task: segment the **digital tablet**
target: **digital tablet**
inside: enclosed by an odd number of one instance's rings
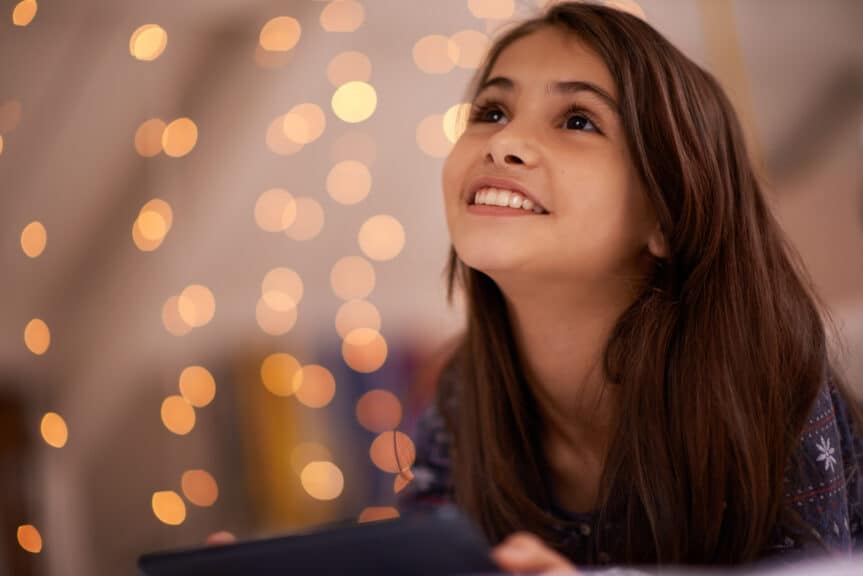
[[[359,524],[332,526],[307,533],[190,550],[145,554],[138,559],[139,574],[143,576],[280,576],[298,574],[396,574],[429,575],[497,573],[498,569],[489,556],[489,546],[479,532],[455,507],[447,505],[428,511],[390,520]]]

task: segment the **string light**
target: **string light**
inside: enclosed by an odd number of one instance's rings
[[[324,223],[324,212],[323,208],[319,202],[313,198],[307,197],[300,197],[296,199],[296,207],[297,215],[292,225],[286,229],[286,235],[295,240],[300,241],[307,241],[316,237],[322,230]]]
[[[356,403],[356,416],[358,421],[363,427],[372,432],[377,433],[395,429],[400,424],[402,417],[402,408],[401,403],[395,395],[387,390],[376,389],[366,392]]]
[[[199,408],[209,405],[212,401],[216,392],[216,386],[215,381],[211,373],[205,367],[194,365],[184,368],[179,377],[179,389],[182,396],[185,399],[193,406]]]
[[[456,65],[464,69],[477,69],[482,63],[488,50],[490,43],[488,36],[476,30],[466,29],[452,35],[450,39],[458,47],[458,55],[455,61]]]
[[[168,430],[178,435],[186,435],[194,428],[196,420],[194,408],[186,399],[178,395],[171,395],[162,402],[161,409],[161,418],[164,425]]]
[[[17,540],[20,547],[29,553],[36,554],[40,553],[43,545],[41,536],[37,528],[31,524],[19,525],[17,531]]]
[[[365,12],[363,7],[359,2],[352,0],[333,0],[325,6],[320,15],[320,23],[323,29],[328,32],[352,32],[358,29],[363,23],[365,16]]]
[[[202,507],[208,507],[213,505],[218,498],[219,491],[216,481],[210,473],[202,469],[194,469],[185,471],[181,478],[181,485],[183,493],[192,504]]]
[[[381,324],[381,315],[377,308],[371,303],[365,300],[354,299],[348,301],[341,305],[336,315],[335,322],[336,330],[342,339],[352,330],[359,328],[370,328],[380,332]]]
[[[333,86],[337,87],[350,81],[356,81],[367,82],[371,79],[372,67],[370,59],[366,55],[361,52],[355,51],[347,51],[339,54],[332,58],[327,67],[327,77],[329,81]]]
[[[355,371],[363,373],[372,373],[379,369],[386,360],[388,352],[386,341],[378,331],[370,328],[359,328],[350,331],[342,341],[342,356],[346,364]]]
[[[162,138],[166,125],[160,118],[153,118],[145,121],[140,125],[136,131],[134,141],[134,146],[137,153],[143,157],[153,157],[162,152]]]
[[[460,137],[465,130],[471,107],[471,103],[460,103],[452,106],[447,110],[443,116],[442,123],[443,131],[447,139],[451,143],[455,143]]]
[[[259,45],[265,50],[269,52],[287,52],[294,48],[299,41],[302,31],[301,25],[296,19],[286,16],[282,16],[271,19],[263,26],[259,35]]]
[[[452,147],[452,142],[448,139],[444,129],[444,117],[440,114],[434,114],[425,117],[418,125],[416,131],[416,140],[418,145],[423,152],[429,156],[435,158],[443,158],[448,155]]]
[[[337,202],[344,205],[351,205],[359,203],[368,196],[371,188],[371,174],[367,166],[361,162],[353,160],[346,160],[335,164],[328,174],[326,183],[328,194]]]
[[[279,188],[274,188],[266,191],[259,196],[255,204],[254,215],[256,223],[262,230],[269,232],[283,232],[294,222],[297,216],[297,206],[294,197],[286,190]]]
[[[370,218],[363,223],[358,233],[358,244],[363,253],[368,257],[374,260],[383,261],[391,260],[400,254],[405,244],[405,234],[403,226],[395,217],[385,214],[380,214]]]
[[[180,316],[185,323],[193,327],[201,327],[207,324],[212,320],[215,310],[215,300],[211,291],[205,286],[198,284],[191,284],[184,289],[179,296],[178,303],[178,309]]]
[[[164,304],[162,310],[162,319],[163,325],[168,332],[175,336],[181,336],[186,334],[193,328],[183,320],[179,312],[179,296],[174,295],[168,298]]]
[[[47,232],[45,227],[40,221],[32,221],[21,231],[20,242],[23,251],[29,258],[35,258],[41,255],[45,249],[47,241]]]
[[[266,389],[275,395],[285,397],[292,395],[296,391],[295,386],[294,375],[300,370],[301,366],[299,362],[292,356],[286,353],[272,353],[263,360],[260,370],[261,379]]]
[[[331,372],[322,366],[314,364],[304,366],[294,374],[292,384],[297,399],[306,406],[312,408],[322,408],[329,404],[333,399],[336,387],[335,380]]]
[[[374,114],[377,104],[377,95],[375,89],[369,83],[358,81],[352,81],[341,85],[335,91],[331,100],[331,107],[338,118],[349,123],[358,123],[366,120]]]
[[[59,414],[52,412],[48,412],[43,417],[40,424],[40,432],[45,442],[49,445],[56,448],[61,448],[65,446],[68,440],[68,428],[64,419]]]
[[[391,519],[398,518],[399,514],[398,510],[392,507],[367,507],[363,509],[358,518],[358,523],[363,523],[381,521]]]
[[[36,0],[21,0],[15,7],[13,11],[12,21],[15,26],[24,27],[29,25],[36,16],[38,9],[38,5]]]
[[[137,59],[141,61],[152,61],[158,58],[164,51],[166,47],[168,39],[167,32],[160,26],[156,24],[145,24],[134,31],[130,38],[129,46],[130,54]]]
[[[460,51],[458,44],[446,36],[438,35],[427,35],[417,41],[413,48],[412,55],[416,66],[422,71],[429,74],[444,74],[453,69],[459,59]]]
[[[369,295],[375,286],[376,280],[374,269],[370,263],[362,257],[354,256],[340,258],[333,266],[330,273],[330,282],[334,293],[340,298],[347,300],[364,298]]]
[[[477,18],[496,20],[505,20],[513,17],[515,9],[514,0],[468,0],[468,7],[471,13]]]
[[[344,485],[344,478],[341,470],[334,463],[327,461],[313,461],[306,465],[301,472],[301,483],[306,492],[313,498],[318,500],[327,501],[337,498],[341,495]]]
[[[185,521],[186,515],[186,507],[179,495],[173,491],[159,491],[153,493],[151,501],[152,510],[157,519],[165,524],[175,526],[180,525]]]
[[[397,474],[413,466],[416,454],[414,445],[409,436],[399,431],[385,431],[378,435],[372,443],[369,451],[370,457],[374,465],[385,472]]]
[[[51,338],[50,329],[44,321],[38,318],[33,318],[26,326],[24,332],[24,341],[26,346],[33,354],[42,355],[48,350],[51,342]]]
[[[198,134],[197,125],[190,118],[180,118],[173,121],[165,127],[162,136],[162,147],[166,155],[176,158],[182,157],[190,153],[194,148],[197,142]]]

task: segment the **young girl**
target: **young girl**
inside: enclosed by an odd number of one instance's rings
[[[764,200],[734,111],[718,83],[641,19],[620,11],[585,3],[564,3],[508,32],[494,44],[472,87],[472,116],[445,164],[442,189],[453,248],[449,265],[450,297],[457,286],[465,291],[468,325],[441,378],[436,405],[420,421],[413,483],[402,498],[403,507],[452,499],[467,512],[497,547],[493,556],[504,570],[536,572],[585,564],[737,564],[769,557],[787,560],[820,551],[849,552],[863,529],[863,487],[858,470],[863,461],[859,414],[829,360],[824,327],[810,284]]]

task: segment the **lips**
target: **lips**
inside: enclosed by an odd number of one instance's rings
[[[543,202],[541,202],[523,186],[516,181],[504,178],[494,177],[481,177],[471,183],[467,191],[465,199],[467,204],[473,204],[477,192],[485,188],[494,188],[500,190],[508,190],[516,193],[530,200],[536,206],[542,207],[543,211],[548,212]]]

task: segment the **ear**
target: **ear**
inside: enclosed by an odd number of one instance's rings
[[[668,258],[669,250],[667,242],[658,221],[657,221],[647,240],[647,247],[652,256],[658,259],[664,259]]]

